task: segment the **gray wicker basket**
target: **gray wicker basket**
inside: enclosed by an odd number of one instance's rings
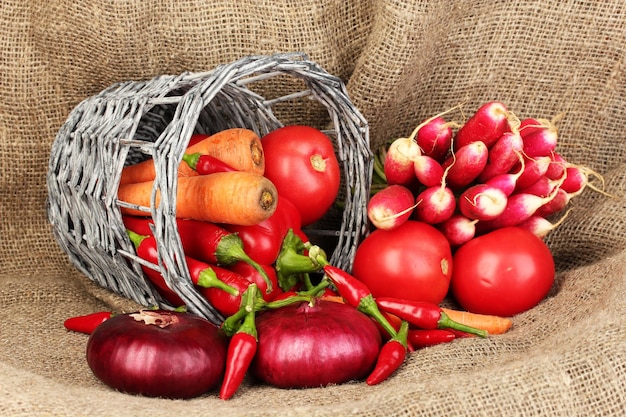
[[[272,108],[281,103],[295,107],[300,103],[307,105],[312,97],[327,108],[331,126],[326,133],[334,140],[338,157],[343,171],[341,197],[344,207],[333,230],[320,228],[320,235],[334,235],[338,241],[331,256],[331,263],[350,270],[358,241],[367,233],[366,205],[372,173],[372,161],[367,123],[351,102],[342,81],[326,72],[304,54],[290,53],[267,56],[250,56],[203,73],[185,73],[175,76],[160,76],[147,81],[133,81],[118,83],[83,101],[72,111],[53,143],[47,176],[48,194],[48,214],[55,237],[74,265],[96,283],[143,305],[169,307],[144,277],[141,264],[160,270],[169,286],[184,300],[189,310],[219,324],[224,319],[193,287],[184,258],[174,215],[177,179],[176,172],[192,133],[210,133],[232,127],[250,128],[261,136],[283,125]],[[123,166],[153,157],[157,172],[155,184],[161,195],[161,205],[143,209],[153,220],[159,255],[159,265],[149,264],[136,256],[123,224],[119,207],[126,203],[117,200],[116,195]],[[251,86],[269,85],[301,85],[305,87],[267,100]],[[281,83],[282,77],[293,78],[301,83]]]

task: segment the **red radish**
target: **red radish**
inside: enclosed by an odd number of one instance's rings
[[[565,168],[566,173],[566,177],[561,185],[561,188],[568,193],[576,195],[584,190],[588,183],[588,178],[586,170],[584,168],[569,164]]]
[[[414,170],[417,180],[423,185],[427,187],[434,186],[440,184],[443,178],[444,170],[442,166],[438,161],[431,157],[426,155],[420,155],[414,159]]]
[[[431,157],[440,162],[443,160],[452,147],[452,141],[453,135],[452,126],[453,124],[448,122],[440,116],[438,116],[426,122],[418,131],[416,137],[416,141],[424,154]]]
[[[548,156],[542,156],[530,158],[525,156],[524,168],[516,183],[516,190],[518,191],[527,187],[533,184],[538,180],[545,175],[551,163],[551,158]]]
[[[546,197],[552,193],[556,187],[560,185],[562,181],[558,180],[551,180],[543,175],[534,183],[522,189],[516,191],[516,192],[536,195],[540,197]]]
[[[563,157],[559,154],[555,152],[550,153],[551,162],[545,174],[548,178],[553,179],[553,180],[562,178],[564,174],[565,168],[567,163]]]
[[[410,185],[415,182],[415,178],[414,159],[421,155],[421,149],[414,140],[410,138],[398,138],[391,143],[387,150],[384,163],[384,171],[388,184]]]
[[[553,223],[541,216],[536,214],[532,216],[517,226],[528,230],[538,237],[543,239],[549,233],[560,225],[565,219],[569,213],[569,210],[564,216],[555,223]]]
[[[513,132],[508,132],[503,134],[489,150],[489,160],[482,172],[478,177],[479,181],[484,182],[497,175],[509,172],[519,160],[519,154],[523,149],[523,142],[519,133]]]
[[[477,184],[465,190],[460,196],[458,200],[458,206],[461,213],[468,218],[474,220],[491,220],[501,215],[504,211],[507,205],[508,198],[506,194],[498,188],[485,184]]]
[[[504,133],[512,130],[509,121],[512,115],[503,103],[495,101],[491,101],[482,105],[475,113],[457,132],[454,143],[455,149],[457,149],[472,142],[479,141],[483,141],[487,147],[491,147]]]
[[[469,241],[475,236],[477,220],[473,220],[459,214],[455,214],[447,220],[441,223],[438,228],[446,238],[452,247],[457,247]]]
[[[505,209],[502,214],[494,219],[479,222],[477,225],[480,233],[510,226],[515,226],[526,220],[535,214],[539,208],[550,201],[556,196],[558,188],[556,188],[554,192],[547,197],[540,197],[532,194],[522,193],[516,193],[508,197],[507,204]]]
[[[523,155],[519,152],[517,152],[520,164],[517,172],[510,172],[496,175],[485,181],[485,184],[498,188],[507,196],[511,195],[515,190],[517,183],[518,178],[521,176],[524,171],[525,167],[525,161]]]
[[[417,205],[414,211],[414,217],[418,220],[432,225],[440,223],[450,218],[454,213],[456,206],[456,200],[453,191],[444,185],[426,188],[416,198]]]
[[[395,184],[387,187],[379,191],[370,198],[367,208],[368,217],[375,227],[384,230],[391,230],[399,226],[408,220],[412,213],[415,206],[415,200],[411,191],[404,186]]]
[[[478,177],[485,167],[487,163],[489,150],[483,141],[476,141],[459,147],[453,155],[447,158],[442,165],[443,169],[447,170],[446,175],[446,182],[449,187],[456,190],[465,187]]]
[[[556,148],[558,136],[557,130],[555,125],[549,121],[542,119],[537,120],[533,119],[527,119],[520,124],[520,133],[524,142],[524,152],[528,157],[547,156]]]
[[[559,187],[556,191],[554,198],[542,205],[535,213],[535,214],[545,218],[562,211],[566,208],[570,201],[572,196]]]

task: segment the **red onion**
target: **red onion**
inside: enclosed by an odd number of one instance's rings
[[[159,310],[147,310],[134,313],[116,315],[103,323],[90,335],[87,346],[87,361],[95,376],[111,387],[123,392],[153,397],[178,398],[189,398],[201,395],[215,387],[223,377],[227,347],[227,339],[217,327],[201,317],[190,314]]]
[[[338,384],[366,377],[375,364],[381,345],[381,335],[375,323],[368,317],[354,308],[344,304],[320,299],[312,305],[305,303],[296,304],[265,312],[257,317],[258,345],[257,353],[251,367],[252,374],[264,382],[280,388],[300,388],[324,386],[331,384]]]

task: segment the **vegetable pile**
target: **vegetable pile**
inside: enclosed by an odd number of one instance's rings
[[[554,262],[541,238],[556,225],[548,221],[589,184],[590,171],[567,162],[556,153],[556,130],[543,120],[518,120],[500,103],[488,103],[454,133],[454,125],[437,115],[420,125],[409,138],[397,139],[377,153],[368,217],[375,228],[358,246],[350,273],[330,264],[323,249],[309,240],[305,228],[321,219],[335,202],[340,186],[340,170],[332,142],[323,132],[308,126],[285,126],[260,138],[248,129],[229,129],[210,135],[193,135],[179,167],[176,200],[176,224],[193,286],[225,318],[219,326],[185,311],[184,301],[168,285],[159,268],[160,260],[149,210],[155,171],[152,159],[123,168],[118,191],[124,223],[146,277],[174,310],[150,309],[129,313],[99,312],[67,319],[66,329],[89,334],[86,359],[95,376],[114,389],[133,394],[171,398],[190,398],[217,389],[224,400],[234,397],[245,379],[282,388],[308,388],[363,379],[369,386],[381,383],[397,371],[414,351],[468,337],[482,338],[507,332],[512,326],[511,316],[537,305],[549,291],[554,277]],[[442,304],[450,293],[463,309]]]

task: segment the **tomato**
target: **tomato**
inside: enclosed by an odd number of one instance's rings
[[[324,133],[312,127],[296,125],[291,125],[274,130],[263,137],[262,142],[265,159],[265,175],[276,187],[279,193],[289,199],[296,207],[301,214],[302,226],[310,225],[320,219],[329,209],[337,197],[340,185],[340,168],[332,142]]]
[[[452,258],[450,245],[442,233],[431,225],[421,222],[410,220],[394,230],[377,229],[365,238],[358,247],[355,255],[352,274],[368,286],[374,297],[394,297],[410,300],[440,303],[448,293],[452,271]]]
[[[552,254],[544,242],[529,231],[516,227],[506,227],[473,239],[462,246],[455,252],[451,289],[453,296],[463,308],[471,312],[503,316],[512,316],[525,311],[535,306],[547,295],[553,284],[555,275],[555,266]]]

